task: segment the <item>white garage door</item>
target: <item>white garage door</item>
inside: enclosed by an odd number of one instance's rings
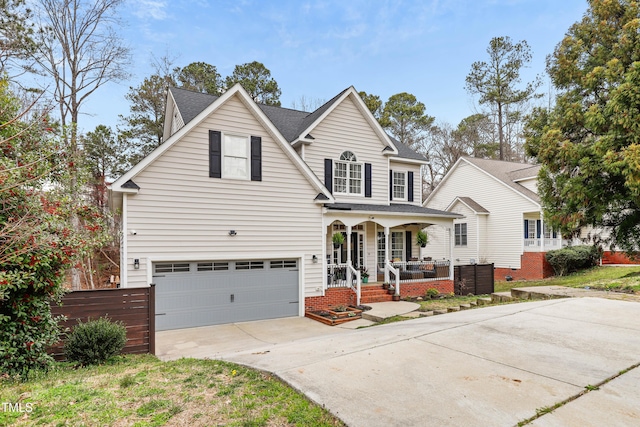
[[[227,261],[203,262],[165,262],[153,264],[153,282],[156,286],[156,330],[167,330],[282,317],[297,316],[299,304],[298,260],[282,259],[276,260]]]

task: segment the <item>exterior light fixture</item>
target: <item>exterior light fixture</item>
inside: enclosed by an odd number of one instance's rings
[[[138,259],[134,259],[134,268],[135,270],[139,270],[140,266],[140,260]]]
[[[312,261],[314,264],[318,263],[318,257],[315,255],[312,256]]]
[[[234,230],[230,230],[228,234],[230,235],[228,236],[236,236],[237,234],[238,233]]]

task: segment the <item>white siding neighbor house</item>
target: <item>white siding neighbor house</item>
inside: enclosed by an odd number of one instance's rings
[[[306,309],[316,309],[338,304],[361,304],[362,286],[368,273],[371,282],[384,281],[395,282],[397,295],[423,291],[431,287],[452,291],[453,266],[446,254],[437,261],[421,261],[415,233],[438,226],[453,240],[453,221],[461,215],[421,206],[421,168],[427,159],[386,135],[352,86],[311,113],[255,103],[239,84],[218,97],[174,88],[169,89],[165,118],[163,144],[110,186],[110,205],[122,213],[121,286],[132,287],[156,285],[156,325],[158,330],[290,316],[303,316]],[[333,245],[333,234],[342,234],[345,243]]]
[[[496,269],[495,278],[504,280],[507,275],[517,279],[536,279],[550,276],[554,273],[543,256],[549,250],[561,248],[563,244],[562,238],[545,224],[540,199],[537,193],[537,177],[540,167],[535,165],[503,161],[463,157],[456,162],[442,181],[424,202],[424,206],[460,214],[464,217],[454,220],[454,236],[452,249],[444,230],[430,232],[429,255],[435,258],[448,256],[452,250],[455,264],[484,263],[493,263]]]

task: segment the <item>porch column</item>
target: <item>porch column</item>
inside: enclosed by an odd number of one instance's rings
[[[346,226],[346,231],[347,237],[346,235],[347,251],[347,264],[351,265],[352,261],[351,256],[351,241],[352,227],[353,226],[350,225]]]
[[[540,250],[543,254],[545,251],[545,240],[544,225],[544,221],[543,214],[541,211],[540,216],[540,225],[541,229],[540,231],[541,239],[540,246]]]
[[[389,246],[390,248],[389,234],[390,234],[388,225],[384,227],[385,243],[385,258],[384,275],[384,279],[385,283],[389,283],[389,272],[387,266],[390,260],[389,255]]]
[[[451,227],[447,228],[449,235],[449,244],[450,248],[449,255],[450,262],[449,271],[449,278],[450,280],[454,280],[454,235],[453,231]]]

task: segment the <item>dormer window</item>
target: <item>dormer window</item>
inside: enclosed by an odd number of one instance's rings
[[[363,164],[358,162],[355,154],[350,151],[346,151],[341,154],[339,160],[334,161],[333,182],[333,192],[337,194],[349,194],[362,195],[363,191]]]

